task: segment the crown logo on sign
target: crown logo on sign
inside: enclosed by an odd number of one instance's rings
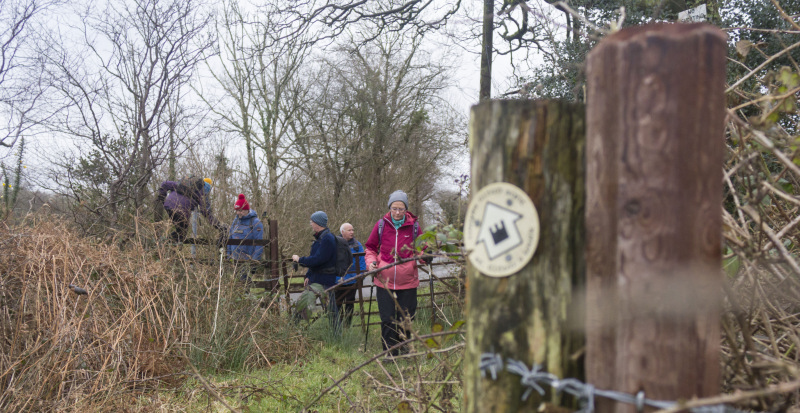
[[[495,225],[494,228],[490,228],[490,232],[492,237],[495,244],[497,244],[503,241],[509,237],[507,231],[505,227],[505,223],[501,221],[500,223]]]

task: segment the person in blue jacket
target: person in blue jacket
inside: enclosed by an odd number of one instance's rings
[[[248,202],[243,194],[239,194],[237,200],[234,205],[234,209],[236,216],[231,225],[229,231],[229,239],[237,240],[240,239],[248,239],[259,240],[263,239],[263,225],[257,216],[256,212],[251,210]],[[227,255],[230,259],[237,260],[260,260],[264,248],[263,246],[243,245],[227,245]],[[250,266],[245,266],[245,268],[239,276],[242,281],[249,282],[251,273]]]
[[[333,286],[336,282],[336,238],[327,227],[328,219],[327,214],[322,211],[317,211],[311,214],[310,225],[315,239],[312,244],[309,255],[302,257],[293,254],[292,260],[308,268],[305,279],[304,285],[316,283],[326,288]],[[339,322],[339,316],[334,291],[330,291],[328,295],[328,315],[335,332],[338,332]]]
[[[354,302],[356,298],[356,275],[362,273],[366,268],[365,259],[363,255],[353,257],[353,265],[344,277],[337,277],[336,282],[342,285],[336,290],[336,296],[337,304],[343,313],[343,325],[349,327],[351,323],[354,310]],[[342,238],[346,240],[350,249],[353,254],[364,252],[364,247],[354,236],[355,232],[354,227],[349,223],[345,223],[340,226],[340,233]]]

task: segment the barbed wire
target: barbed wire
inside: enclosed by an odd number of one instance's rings
[[[580,406],[579,413],[594,413],[595,405],[595,397],[601,397],[636,406],[637,412],[643,412],[646,406],[662,409],[668,409],[679,405],[677,401],[670,401],[647,399],[644,391],[640,391],[636,395],[615,391],[596,389],[593,385],[584,383],[577,379],[571,378],[561,379],[556,376],[541,369],[540,365],[533,365],[530,370],[525,363],[517,360],[509,359],[504,363],[502,357],[495,353],[481,353],[479,366],[482,378],[488,373],[492,380],[497,380],[497,373],[504,370],[510,373],[520,376],[521,383],[526,389],[522,396],[523,401],[527,400],[533,390],[542,395],[546,394],[543,386],[551,387],[556,393],[567,393],[577,398]],[[687,409],[694,413],[745,413],[745,412],[723,404],[696,407]]]

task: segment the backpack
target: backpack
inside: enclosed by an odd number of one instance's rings
[[[353,254],[347,241],[342,236],[335,236],[336,240],[336,261],[335,272],[338,277],[344,277],[353,264]]]
[[[382,238],[383,228],[384,230],[385,219],[381,218],[378,223],[378,227],[379,243]],[[413,241],[414,239],[415,241],[418,236],[419,230],[419,221],[415,221],[413,225]]]
[[[183,196],[191,198],[196,198],[204,193],[203,192],[204,182],[202,177],[189,176],[181,179],[177,181],[176,192]]]

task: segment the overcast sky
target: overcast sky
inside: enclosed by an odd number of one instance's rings
[[[468,119],[470,107],[478,102],[480,63],[480,48],[479,39],[473,39],[471,44],[463,40],[456,40],[443,34],[430,35],[428,41],[430,50],[446,51],[456,67],[453,81],[455,85],[446,93],[451,105]],[[514,86],[513,78],[514,73],[509,56],[495,56],[492,69],[492,97],[497,98]],[[446,30],[453,32],[476,30],[475,21],[479,22],[482,11],[482,2],[474,1],[465,1],[459,15],[453,17]],[[70,148],[71,143],[45,133],[31,136],[28,140],[40,151],[54,151],[58,146]],[[49,15],[45,23],[49,28],[62,27],[59,31],[66,37],[76,34],[75,27],[69,28],[70,22],[66,9],[59,9]],[[541,0],[532,0],[528,2],[533,9],[542,10],[537,18],[541,21],[548,19],[549,11],[553,9],[549,4]],[[520,62],[523,53],[516,54],[517,74],[524,74],[535,61]],[[453,175],[469,173],[468,154]],[[32,150],[27,156],[26,162],[34,166],[39,162]],[[495,44],[500,46],[502,39],[495,35]],[[79,35],[75,40],[81,41]],[[556,19],[560,13],[555,13]]]

